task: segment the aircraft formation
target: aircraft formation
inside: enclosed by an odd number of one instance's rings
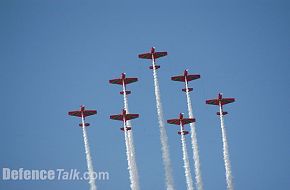
[[[194,90],[188,86],[189,82],[200,78],[200,74],[189,74],[187,68],[182,75],[174,76],[170,78],[173,81],[183,82],[185,86],[182,90],[186,95],[188,110],[188,118],[184,117],[184,113],[180,113],[178,118],[172,119],[168,119],[166,123],[180,126],[177,134],[181,136],[182,152],[184,164],[186,183],[188,190],[193,190],[194,186],[192,176],[190,169],[189,156],[188,158],[186,143],[186,135],[190,134],[192,143],[195,179],[195,185],[198,190],[203,190],[203,186],[198,149],[198,146],[195,129],[195,122],[196,120],[193,115],[192,107],[189,92]],[[119,129],[124,132],[124,136],[126,148],[126,153],[128,164],[128,168],[130,180],[130,188],[133,190],[139,190],[139,182],[138,171],[135,154],[135,147],[133,137],[133,128],[130,122],[130,120],[138,118],[140,114],[133,114],[129,112],[128,103],[128,95],[132,93],[127,89],[127,85],[138,81],[138,78],[128,78],[125,73],[122,73],[120,78],[109,80],[109,84],[114,84],[122,86],[122,91],[119,92],[123,96],[124,106],[120,114],[111,115],[109,119],[123,121],[123,126]],[[152,47],[150,52],[137,55],[141,59],[148,59],[152,61],[152,65],[148,67],[153,71],[154,87],[156,102],[157,115],[160,133],[161,148],[165,177],[165,185],[167,190],[171,190],[175,189],[171,166],[170,156],[167,139],[168,139],[163,116],[162,102],[161,102],[157,70],[161,68],[156,63],[156,59],[166,56],[168,52],[156,52],[154,47]],[[215,105],[219,107],[219,111],[215,114],[219,115],[221,127],[223,144],[223,154],[225,167],[227,190],[234,190],[233,185],[227,139],[223,116],[229,113],[223,110],[223,106],[230,103],[235,102],[235,98],[224,98],[221,92],[217,97],[218,98],[206,100],[205,103],[211,105]],[[78,125],[83,129],[83,133],[89,178],[90,189],[95,190],[97,189],[93,175],[93,168],[86,131],[86,127],[91,125],[85,121],[86,117],[97,114],[97,110],[86,110],[84,105],[82,105],[79,110],[67,112],[71,116],[81,117],[81,123]],[[188,123],[190,126],[190,130],[184,129]]]

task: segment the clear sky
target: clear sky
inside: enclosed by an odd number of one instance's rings
[[[139,77],[139,82],[127,87],[133,92],[129,97],[129,106],[131,113],[140,113],[140,118],[133,121],[135,146],[141,189],[164,189],[164,175],[161,156],[159,133],[155,104],[152,72],[148,68],[150,61],[137,59],[137,54],[149,51],[150,47],[155,46],[157,50],[168,51],[168,56],[157,61],[162,66],[158,72],[165,119],[174,118],[181,112],[187,113],[185,94],[181,90],[184,84],[170,81],[170,76],[182,73],[187,67],[190,73],[200,73],[202,78],[189,84],[195,89],[191,94],[194,112],[197,122],[197,135],[200,151],[201,169],[205,190],[220,189],[226,188],[219,119],[216,115],[217,107],[205,105],[205,99],[216,97],[218,92],[223,92],[225,97],[235,97],[238,101],[225,107],[229,114],[225,118],[235,188],[241,190],[257,190],[290,189],[289,171],[290,167],[290,128],[289,124],[290,104],[290,2],[285,0],[245,0],[241,1],[225,0],[140,1],[115,1],[29,0],[25,1],[0,0],[0,71],[1,101],[0,168],[7,167],[14,169],[56,169],[60,168],[86,170],[86,163],[81,129],[77,126],[80,120],[68,116],[67,112],[78,108],[82,103],[90,109],[98,109],[98,115],[87,118],[91,125],[88,129],[88,134],[95,171],[109,171],[110,181],[97,181],[98,189],[129,189],[129,181],[125,151],[124,137],[119,128],[123,123],[109,120],[109,115],[119,113],[123,106],[122,98],[118,93],[122,88],[108,84],[109,79],[119,77],[122,72],[126,72],[128,76]],[[0,181],[0,189],[16,190],[21,189],[69,189],[73,190],[89,188],[87,181]],[[180,138],[177,134],[178,127],[166,124],[176,189],[186,189],[185,183]],[[193,172],[192,148],[187,137],[191,164]]]

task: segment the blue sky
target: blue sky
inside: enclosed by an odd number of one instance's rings
[[[290,1],[277,0],[213,1],[122,1],[33,1],[15,1],[1,0],[0,5],[0,66],[1,104],[0,167],[35,169],[75,168],[82,171],[87,170],[81,129],[78,127],[79,119],[68,117],[67,112],[78,108],[82,103],[89,108],[98,110],[98,115],[87,119],[92,124],[88,129],[88,133],[95,171],[109,171],[110,181],[97,181],[98,189],[129,189],[129,181],[125,151],[124,137],[119,129],[121,123],[109,120],[109,115],[120,112],[123,106],[122,97],[118,94],[121,89],[117,86],[109,85],[108,80],[120,76],[121,72],[126,72],[128,76],[138,77],[140,81],[127,87],[133,92],[129,97],[129,105],[131,113],[139,113],[141,117],[133,122],[135,144],[141,189],[164,189],[164,176],[161,157],[159,134],[155,104],[152,72],[148,68],[151,62],[137,59],[137,54],[149,51],[150,47],[155,46],[157,50],[168,51],[168,56],[157,61],[162,66],[158,72],[165,119],[177,117],[178,113],[187,111],[185,94],[180,91],[184,84],[170,81],[170,76],[182,73],[187,67],[190,73],[200,73],[202,78],[189,84],[195,89],[191,94],[194,112],[197,120],[197,135],[200,151],[202,175],[205,189],[225,189],[226,187],[219,120],[215,113],[218,108],[204,104],[205,99],[216,97],[218,92],[223,92],[224,96],[237,98],[237,102],[225,107],[229,114],[224,121],[227,129],[235,188],[252,190],[289,189],[290,154],[289,150],[290,128],[288,119],[290,111],[290,77],[289,73],[290,51]],[[88,183],[84,181],[0,181],[0,189],[89,189]],[[166,125],[168,136],[176,189],[186,189],[185,183],[180,139],[174,126]],[[189,147],[190,158],[193,152]]]

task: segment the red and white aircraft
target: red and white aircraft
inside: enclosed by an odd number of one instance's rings
[[[152,61],[152,66],[148,67],[151,69],[153,69],[153,66],[155,69],[159,69],[160,67],[159,65],[155,65],[155,59],[162,57],[167,55],[167,52],[156,52],[154,47],[152,47],[150,53],[139,54],[138,57],[142,59],[151,59]]]
[[[126,85],[132,83],[137,82],[138,80],[138,78],[126,78],[126,74],[124,73],[122,73],[121,76],[121,78],[109,80],[109,83],[114,84],[122,85],[124,90],[120,92],[120,94],[124,94],[124,91],[126,95],[131,94],[131,91],[126,90]]]
[[[85,117],[86,117],[97,114],[97,111],[95,110],[85,110],[85,106],[81,105],[80,108],[80,110],[76,111],[72,111],[68,112],[68,115],[72,116],[81,117],[83,122],[79,124],[80,127],[84,127],[82,126],[86,127],[90,125],[90,124],[85,122]]]
[[[167,123],[181,126],[182,127],[182,131],[179,131],[178,134],[181,135],[181,134],[185,135],[189,134],[189,132],[184,130],[184,125],[187,124],[195,122],[195,118],[185,118],[183,117],[183,113],[181,113],[180,112],[179,117],[178,119],[171,119],[167,120]]]
[[[193,88],[188,88],[188,82],[194,80],[201,78],[200,77],[200,75],[198,74],[190,75],[188,74],[188,70],[186,70],[188,69],[184,70],[184,74],[179,76],[175,76],[171,77],[171,80],[176,81],[185,82],[185,88],[181,90],[183,91],[186,92],[188,91],[189,92],[193,90]]]
[[[126,121],[140,117],[139,116],[139,114],[127,114],[125,109],[123,109],[122,114],[115,115],[111,115],[110,118],[110,119],[115,120],[123,121],[124,123],[124,125],[126,129],[126,131],[131,130],[131,127],[127,127]],[[123,128],[119,128],[123,131],[124,131],[124,127],[121,127]]]
[[[208,104],[220,106],[221,109],[220,109],[222,113],[218,112],[217,111],[217,115],[221,115],[219,114],[225,115],[229,113],[224,111],[223,110],[223,105],[234,102],[235,100],[235,98],[224,98],[222,97],[222,93],[219,93],[217,99],[206,100],[206,104]]]

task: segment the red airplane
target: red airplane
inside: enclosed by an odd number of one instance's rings
[[[114,84],[122,85],[124,87],[125,91],[125,93],[126,95],[131,94],[131,91],[127,91],[126,89],[126,85],[132,83],[137,82],[138,80],[138,78],[126,78],[126,74],[124,72],[123,74],[122,72],[121,77],[122,78],[109,80],[109,83]],[[124,91],[121,91],[120,94],[124,94]]]
[[[97,111],[95,110],[85,110],[85,106],[81,105],[80,110],[78,111],[72,111],[68,112],[68,115],[79,117],[83,118],[85,122],[85,117],[97,114]],[[89,123],[84,122],[84,127],[86,127],[90,125]],[[81,123],[78,125],[81,127],[83,127],[83,124]]]
[[[184,130],[184,125],[187,124],[195,122],[195,118],[185,118],[183,117],[183,113],[181,113],[180,112],[179,117],[178,119],[171,119],[167,120],[167,123],[172,124],[178,125],[180,126],[181,124],[182,128],[182,131],[179,131],[178,134],[181,135],[181,134],[185,135],[189,134],[189,132]]]
[[[190,75],[188,74],[188,70],[186,70],[188,69],[184,70],[184,75],[176,76],[171,77],[171,80],[176,81],[184,82],[188,84],[189,81],[195,80],[200,78],[200,75],[196,74],[194,75]],[[187,89],[189,93],[191,91],[194,89],[192,88],[189,88]],[[185,88],[183,89],[181,90],[185,92],[186,92],[186,88]]]
[[[167,52],[155,52],[155,48],[153,47],[152,46],[150,53],[139,54],[138,57],[142,59],[151,59],[155,64],[155,59],[162,57],[167,55]],[[155,69],[159,69],[160,67],[159,65],[155,65]],[[148,67],[151,69],[153,69],[153,66]]]
[[[126,121],[140,117],[139,116],[139,114],[127,114],[125,109],[123,109],[122,114],[115,115],[111,115],[110,118],[110,119],[115,120],[123,121],[124,122],[124,126],[126,126],[126,131],[131,130],[131,127],[127,127],[126,125]],[[124,127],[121,127],[123,128],[119,128],[123,131],[124,131]]]
[[[216,105],[221,106],[221,111],[222,109],[222,115],[225,115],[229,113],[227,112],[223,111],[223,105],[234,102],[236,100],[233,98],[224,98],[222,97],[222,93],[220,93],[219,92],[218,97],[217,99],[206,100],[206,104]],[[217,115],[220,115],[221,113],[219,112],[217,112]]]

